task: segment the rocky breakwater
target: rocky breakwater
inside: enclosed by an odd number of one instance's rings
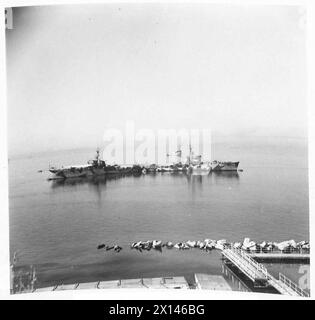
[[[193,249],[197,249],[206,251],[210,251],[214,249],[221,250],[228,248],[241,249],[250,253],[269,253],[273,252],[292,253],[309,253],[310,247],[310,243],[307,241],[296,242],[295,240],[288,240],[280,242],[264,241],[260,242],[256,242],[247,237],[241,242],[229,242],[225,239],[215,240],[209,238],[202,240],[189,240],[182,242],[178,242],[174,243],[170,241],[164,242],[160,240],[151,240],[134,242],[130,244],[130,249],[134,249],[140,251],[149,251],[152,249],[160,251],[164,248],[169,249],[186,250]],[[104,249],[107,251],[114,249],[114,251],[119,252],[122,250],[122,246],[116,245],[111,245],[99,244],[96,249]]]
[[[249,238],[245,238],[242,243],[238,242],[234,243],[233,246],[235,248],[240,248],[249,252],[258,253],[265,253],[277,251],[288,253],[301,252],[305,252],[309,251],[310,247],[310,243],[307,241],[303,241],[297,242],[293,239],[280,242],[263,241],[259,243],[257,243]]]

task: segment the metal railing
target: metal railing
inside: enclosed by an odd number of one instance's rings
[[[248,252],[255,253],[275,253],[292,254],[290,253],[299,254],[308,254],[310,253],[310,249],[304,248],[296,248],[290,247],[283,250],[277,249],[279,248],[274,248],[270,250],[267,250],[263,248],[257,248],[256,250],[250,251]]]
[[[310,252],[310,248],[303,248],[299,247],[295,248],[291,246],[283,250],[281,250],[275,247],[271,249],[263,248],[256,246],[255,249],[250,250],[252,249],[236,248],[239,249],[240,249],[248,253],[282,253],[287,254],[291,253],[300,254],[309,254]],[[233,244],[227,244],[223,247],[225,248],[234,249],[237,249],[233,247]]]
[[[300,296],[307,297],[309,297],[309,294],[298,286],[298,285],[281,273],[279,273],[279,281],[283,283],[295,292]]]
[[[259,263],[255,260],[244,250],[240,248],[234,248],[230,246],[223,246],[223,253],[228,259],[232,259],[236,264],[253,278],[256,279],[263,277],[267,280],[269,284],[273,286],[279,291],[284,294],[292,294],[307,297],[310,295],[302,289],[296,284],[288,278],[281,273],[279,273],[279,280],[277,280],[270,274],[268,272],[266,268],[263,264]]]
[[[239,264],[241,268],[243,268],[250,274],[255,278],[258,278],[262,275],[267,281],[268,277],[268,273],[266,267],[263,265],[254,260],[250,255],[243,250],[239,248],[235,248],[226,246],[224,246],[223,250],[228,258],[229,256],[233,259]]]
[[[268,277],[268,273],[266,268],[263,264],[259,263],[251,257],[248,253],[241,249],[236,249],[245,260],[246,258],[246,262],[247,261],[252,265],[260,272],[266,277],[266,280]]]

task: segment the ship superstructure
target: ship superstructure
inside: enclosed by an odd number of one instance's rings
[[[79,165],[73,165],[59,168],[51,167],[50,166],[49,170],[53,175],[49,179],[59,179],[76,178],[96,176],[107,174],[128,173],[138,173],[141,168],[135,165],[131,167],[121,167],[117,165],[106,165],[105,161],[100,159],[99,149],[96,150],[96,155],[94,159],[88,161],[87,164]]]
[[[95,158],[82,165],[72,165],[59,168],[53,167],[49,167],[49,171],[53,174],[49,179],[58,179],[77,178],[98,176],[108,174],[125,174],[130,173],[135,174],[161,172],[185,172],[195,174],[206,174],[212,171],[214,172],[221,171],[237,171],[239,162],[224,162],[213,160],[215,161],[203,161],[200,154],[195,155],[190,144],[189,146],[189,154],[186,159],[186,163],[182,161],[182,152],[180,149],[175,152],[175,161],[170,165],[158,166],[160,165],[153,164],[149,166],[135,165],[129,166],[107,165],[104,160],[101,160],[99,151],[97,148]],[[167,154],[167,158],[171,155]]]
[[[202,155],[195,155],[192,149],[191,144],[189,144],[189,154],[186,162],[188,166],[188,170],[194,174],[201,174],[208,173],[211,171],[211,167],[209,163],[202,160]]]

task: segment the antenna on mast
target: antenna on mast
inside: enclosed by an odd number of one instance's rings
[[[100,154],[99,156],[100,151],[99,147],[97,147],[96,152],[96,157],[95,158],[97,162],[99,162],[99,158]]]

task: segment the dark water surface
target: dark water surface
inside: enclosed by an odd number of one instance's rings
[[[9,165],[10,228],[10,250],[18,252],[18,265],[36,265],[38,285],[43,286],[64,282],[73,282],[178,275],[183,275],[191,282],[195,273],[223,274],[219,252],[206,253],[196,249],[184,251],[171,250],[140,252],[129,249],[129,243],[141,240],[157,239],[168,241],[202,240],[206,238],[240,241],[247,236],[256,241],[309,240],[307,151],[304,143],[296,140],[254,141],[249,140],[245,143],[219,143],[214,146],[214,157],[220,160],[240,161],[240,167],[245,171],[236,173],[212,173],[206,176],[193,176],[169,173],[150,175],[71,180],[60,182],[47,181],[47,172],[38,173],[38,169],[47,169],[49,164],[64,165],[84,163],[94,155],[94,150],[76,150],[10,158]],[[102,251],[95,248],[101,243],[122,245],[124,249],[119,253]],[[299,264],[280,269],[285,275],[287,269],[291,279],[297,281]]]

